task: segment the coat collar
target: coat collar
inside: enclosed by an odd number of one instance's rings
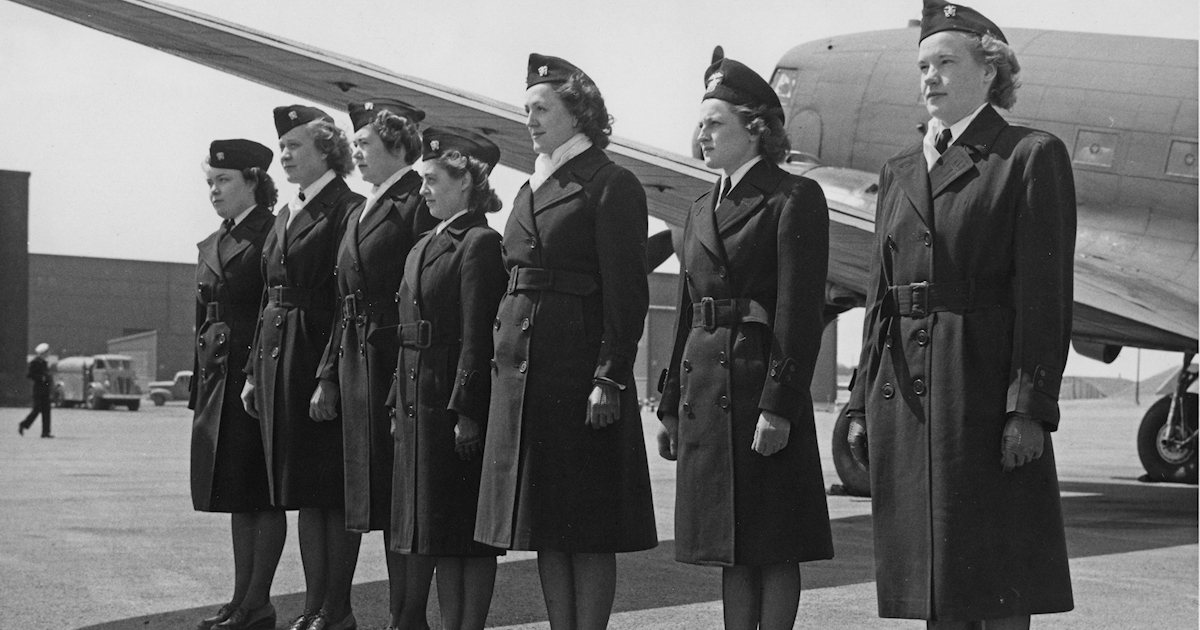
[[[965,173],[974,169],[975,162],[985,159],[1000,132],[1007,126],[1007,122],[999,115],[991,105],[986,105],[965,130],[960,139],[951,146],[942,156],[929,173],[931,196],[936,197],[950,184]]]
[[[427,267],[441,255],[456,248],[456,244],[461,241],[466,232],[472,228],[487,224],[486,218],[481,213],[467,213],[458,217],[439,234],[429,233],[429,243],[424,253],[421,268]]]
[[[767,160],[762,160],[753,166],[722,201],[714,206],[722,182],[719,178],[710,191],[693,203],[691,220],[695,234],[701,244],[713,254],[723,260],[727,259],[720,237],[740,222],[761,208],[767,196],[777,188],[785,173],[779,166]]]
[[[533,213],[537,214],[565,198],[575,194],[582,190],[582,184],[591,180],[599,169],[611,162],[607,155],[600,149],[594,145],[560,166],[538,190],[533,193]]]
[[[217,230],[198,243],[201,260],[213,270],[218,277],[223,277],[223,265],[221,261],[222,257],[229,260],[234,258],[252,244],[254,236],[269,228],[270,222],[274,217],[270,211],[260,205],[256,205],[246,217],[234,227],[231,233],[231,244],[226,245],[224,257],[220,248],[222,229]]]
[[[410,170],[388,188],[384,194],[380,196],[376,202],[379,207],[372,209],[358,227],[357,242],[361,242],[376,228],[383,223],[386,217],[397,207],[407,203],[409,197],[418,194],[422,184],[422,177],[414,171]],[[364,203],[359,215],[367,210]],[[353,217],[354,222],[358,223],[358,217]]]
[[[321,190],[317,195],[307,202],[304,208],[298,213],[291,226],[286,225],[287,216],[284,216],[283,224],[286,230],[287,244],[291,244],[308,232],[316,225],[327,218],[337,199],[350,189],[342,178],[338,176]]]

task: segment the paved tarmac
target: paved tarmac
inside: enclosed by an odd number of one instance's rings
[[[188,447],[191,413],[177,402],[164,407],[127,411],[54,410],[54,440],[38,439],[38,425],[23,438],[14,430],[25,410],[0,408],[0,630],[123,630],[188,629],[226,600],[233,585],[228,516],[192,512],[188,486]],[[1036,617],[1033,627],[1075,629],[1198,628],[1197,488],[1192,486],[1142,484],[1134,439],[1144,407],[1101,401],[1065,402],[1061,429],[1055,436],[1076,605],[1073,613]],[[673,559],[674,467],[649,451],[661,545],[652,551],[619,556],[619,583],[611,629],[721,629],[720,570],[677,564]],[[837,558],[803,565],[803,592],[797,628],[847,629],[924,628],[921,622],[877,619],[874,594],[869,500],[833,495],[829,499]],[[513,553],[501,560],[488,628],[548,629],[532,553]],[[379,532],[364,537],[353,602],[361,630],[386,627],[386,575]],[[303,606],[303,582],[292,512],[288,540],[272,593],[282,624]],[[838,482],[828,453],[833,413],[817,414],[827,484]],[[651,448],[657,423],[646,413],[644,423]],[[429,619],[439,628],[434,594]]]

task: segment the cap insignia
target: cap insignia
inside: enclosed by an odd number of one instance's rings
[[[298,118],[298,114],[296,111],[292,110],[288,112],[288,118],[292,120],[296,120]]]
[[[539,67],[537,71],[538,71],[539,76],[547,76],[549,71],[548,66],[544,65]]]
[[[364,110],[368,111],[372,111],[374,107],[374,106],[373,102],[368,102],[364,103]]]
[[[721,82],[723,78],[723,73],[719,72],[715,72],[710,78],[706,86],[706,91],[710,92],[714,90]]]
[[[430,147],[433,151],[437,151],[440,150],[440,141],[436,140],[431,140],[430,143]]]
[[[957,7],[953,5],[947,5],[944,9],[944,13],[945,17],[950,18],[956,17]]]
[[[224,161],[225,159],[224,152],[216,152],[216,157],[218,161]]]

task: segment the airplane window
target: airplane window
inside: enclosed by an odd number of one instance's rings
[[[1193,178],[1197,178],[1198,174],[1197,167],[1197,142],[1177,141],[1172,141],[1166,169],[1168,175],[1172,175]]]
[[[1073,162],[1077,164],[1104,167],[1112,167],[1115,157],[1115,150],[1118,134],[1114,133],[1101,132],[1081,129],[1078,133],[1073,156]]]
[[[797,79],[798,73],[797,69],[781,68],[777,68],[771,82],[772,87],[776,92],[781,101],[787,102],[791,97]]]

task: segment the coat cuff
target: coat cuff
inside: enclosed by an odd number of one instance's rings
[[[801,405],[811,398],[805,383],[801,383],[797,362],[791,358],[783,359],[773,358],[769,364],[767,377],[760,400],[759,408],[790,419],[798,417]]]
[[[630,382],[632,374],[631,366],[632,362],[629,358],[616,353],[610,353],[606,355],[602,352],[596,369],[593,376],[593,380],[606,379],[618,383],[626,383]]]
[[[1018,369],[1011,382],[1008,391],[1006,413],[1023,415],[1041,421],[1049,432],[1057,429],[1060,415],[1058,403],[1058,398],[1062,375],[1061,370],[1040,363],[1031,370],[1024,368]]]
[[[454,387],[447,408],[459,415],[470,418],[483,425],[487,416],[490,391],[490,375],[485,374],[478,370],[458,370]]]

